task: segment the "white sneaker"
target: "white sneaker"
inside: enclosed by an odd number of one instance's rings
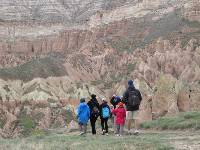
[[[117,136],[121,136],[118,134],[114,135]]]
[[[84,134],[84,132],[82,132],[79,134],[80,136]]]
[[[106,137],[107,136],[110,134],[106,133]]]
[[[139,130],[136,129],[134,132],[134,135],[138,135],[139,134]]]
[[[102,135],[104,135],[106,131],[104,129],[102,132]]]

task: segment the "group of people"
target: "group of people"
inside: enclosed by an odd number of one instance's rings
[[[110,106],[105,98],[101,98],[102,102],[100,105],[96,97],[96,95],[92,94],[90,100],[87,104],[85,99],[83,98],[80,99],[80,103],[77,109],[77,117],[79,125],[80,131],[80,135],[86,134],[88,121],[90,120],[92,130],[92,134],[96,134],[96,122],[97,120],[99,116],[101,120],[102,134],[104,135],[108,135],[108,119],[112,117],[114,121],[114,131],[117,136],[122,136],[124,132],[125,121],[127,124],[128,133],[131,134],[131,125],[134,120],[135,124],[134,126],[135,128],[134,134],[138,134],[139,133],[138,128],[138,126],[135,120],[135,117],[140,105],[142,98],[140,91],[137,89],[135,87],[132,80],[128,80],[128,87],[124,93],[122,97],[114,95],[112,97],[110,101],[111,105],[112,106]]]

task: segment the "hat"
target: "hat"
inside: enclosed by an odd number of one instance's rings
[[[133,84],[133,80],[129,80],[128,83],[129,86],[132,86]]]
[[[85,98],[81,98],[80,101],[80,103],[84,103],[85,102]]]
[[[119,102],[118,105],[119,107],[123,107],[124,105],[124,103],[123,102]]]
[[[100,99],[103,101],[106,101],[106,99],[104,98]]]
[[[96,98],[96,96],[97,95],[93,94],[91,96],[92,99]]]
[[[121,100],[120,96],[116,96],[115,99],[121,101]]]

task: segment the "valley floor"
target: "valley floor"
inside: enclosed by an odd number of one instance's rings
[[[90,132],[85,136],[79,136],[77,132],[66,133],[64,132],[54,132],[54,131],[46,135],[33,136],[25,138],[5,139],[0,139],[0,149],[3,150],[169,150],[173,149],[182,150],[200,150],[200,132],[192,131],[194,132],[188,131],[144,131],[138,136],[130,135],[126,135],[122,137],[115,137],[112,133],[108,136],[98,134],[93,137]]]

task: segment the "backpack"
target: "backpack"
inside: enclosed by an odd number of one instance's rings
[[[127,93],[129,94],[128,99],[128,105],[134,107],[140,105],[141,100],[138,95],[138,92],[135,90],[131,90]]]
[[[95,105],[92,110],[91,115],[94,117],[98,117],[99,115],[99,111],[97,107]]]
[[[108,107],[103,107],[102,110],[102,117],[105,118],[109,118],[110,116],[110,112]]]

